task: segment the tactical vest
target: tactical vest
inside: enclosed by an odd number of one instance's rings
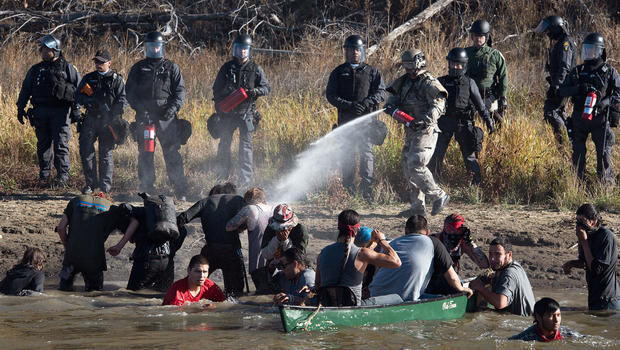
[[[173,64],[169,59],[153,60],[146,59],[141,61],[138,70],[139,74],[138,74],[136,86],[137,92],[137,96],[144,100],[149,100],[153,99],[158,100],[167,100],[171,93],[171,89],[173,68]]]
[[[445,76],[438,79],[448,92],[448,95],[446,107],[446,116],[462,119],[473,119],[473,110],[470,98],[470,78],[466,76],[456,77],[456,78]]]
[[[577,75],[575,84],[578,85],[584,83],[591,84],[598,91],[602,93],[602,96],[598,96],[598,101],[608,96],[609,92],[608,90],[610,77],[612,70],[610,66],[606,63],[603,63],[599,68],[593,71],[586,69],[585,63],[576,67],[576,71]],[[584,102],[585,104],[586,94],[580,94],[572,97],[572,101],[576,109],[577,108],[583,108]]]
[[[67,73],[68,67],[68,63],[61,57],[53,62],[42,62],[34,66],[34,73],[32,83],[32,104],[36,107],[52,107],[69,105],[74,101],[75,85],[69,82],[69,77]]]
[[[240,66],[233,59],[225,64],[224,68],[226,85],[225,88],[226,93],[223,95],[227,95],[241,87],[247,91],[256,87],[256,76],[258,73],[258,65],[253,61],[249,60]],[[239,112],[242,113],[253,110],[255,99],[248,98],[232,111],[231,113]]]
[[[398,95],[400,101],[399,102],[398,108],[409,114],[415,118],[424,115],[431,108],[432,100],[427,98],[425,90],[436,84],[443,90],[440,83],[427,71],[423,71],[413,79],[412,79],[406,74],[397,79],[387,90],[392,93]]]
[[[491,57],[495,50],[487,45],[479,49],[483,51],[480,55],[476,55],[477,51],[473,48],[467,48],[466,50],[469,58],[467,65],[467,76],[471,77],[477,84],[482,94],[483,91],[494,87],[495,83],[492,78],[495,73],[496,69],[495,65],[491,65]],[[481,86],[481,83],[487,78],[491,78],[491,86]]]
[[[112,109],[113,104],[116,98],[116,92],[114,87],[117,79],[123,79],[115,70],[110,74],[102,75],[97,72],[93,72],[85,76],[83,80],[92,88],[94,92],[92,96],[97,106],[96,110],[88,110],[88,114],[94,113],[96,114],[108,112],[109,113]]]
[[[338,87],[337,92],[338,96],[348,101],[361,101],[368,96],[370,89],[371,78],[372,69],[367,65],[362,63],[357,68],[353,68],[350,64],[347,63],[340,66],[338,70],[336,78],[338,83]]]

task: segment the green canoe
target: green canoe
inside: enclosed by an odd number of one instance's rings
[[[280,315],[285,332],[291,332],[299,330],[321,330],[339,327],[368,326],[415,320],[441,320],[462,318],[466,310],[467,300],[465,294],[455,294],[451,295],[393,305],[338,307],[321,307],[318,311],[316,306],[300,306],[284,305],[280,306]]]

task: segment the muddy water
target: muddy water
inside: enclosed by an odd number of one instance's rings
[[[354,328],[320,332],[287,334],[283,333],[277,309],[269,305],[267,297],[244,297],[240,304],[222,303],[213,310],[204,311],[198,304],[183,308],[159,306],[162,295],[145,293],[135,294],[119,289],[97,293],[65,293],[51,290],[45,295],[29,297],[14,297],[0,296],[0,349],[7,349],[289,349],[315,349],[338,348],[371,349],[545,349],[552,348],[573,349],[620,349],[620,316],[615,314],[589,314],[582,308],[569,307],[586,304],[586,295],[580,290],[565,290],[536,294],[554,297],[563,307],[563,324],[586,336],[578,339],[571,339],[552,344],[538,344],[505,340],[509,336],[515,334],[531,325],[531,319],[494,313],[490,311],[468,314],[464,318],[450,321],[417,321],[377,327]]]

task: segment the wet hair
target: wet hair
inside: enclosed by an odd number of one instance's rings
[[[21,260],[20,264],[30,266],[36,269],[40,270],[43,266],[44,262],[46,261],[44,253],[39,248],[33,247],[27,247]]]
[[[257,204],[262,203],[266,203],[266,197],[263,189],[258,187],[252,187],[245,192],[244,197],[244,203],[247,205]]]
[[[283,252],[283,255],[289,263],[295,261],[299,263],[300,265],[307,266],[307,264],[304,253],[299,249],[294,247],[292,247]]]
[[[405,226],[407,234],[408,233],[416,233],[427,230],[428,228],[428,221],[425,216],[416,214],[416,215],[411,216],[407,221]]]
[[[506,252],[506,253],[511,252],[512,252],[512,246],[507,237],[503,236],[499,236],[494,239],[493,239],[489,245],[491,246],[495,245],[499,245],[503,247]]]
[[[188,269],[190,269],[190,270],[199,265],[209,265],[207,258],[202,255],[198,254],[199,255],[194,255],[190,260],[188,265]]]
[[[560,305],[557,301],[553,299],[548,297],[544,297],[536,302],[534,306],[533,314],[534,318],[534,322],[536,323],[536,315],[542,316],[547,313],[553,313],[560,309]]]
[[[601,216],[593,205],[589,203],[585,203],[578,208],[576,212],[576,215],[581,215],[585,217],[587,219],[591,221],[594,221],[595,219],[600,222],[602,220]]]
[[[351,235],[350,231],[347,226],[352,226],[358,224],[360,221],[360,217],[358,213],[354,210],[350,209],[346,209],[341,212],[338,216],[339,233],[338,237],[343,236],[349,236]],[[345,226],[342,229],[341,226]]]

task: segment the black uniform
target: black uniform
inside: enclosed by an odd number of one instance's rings
[[[615,139],[615,135],[609,124],[608,117],[608,107],[612,104],[620,103],[620,76],[614,67],[600,60],[592,63],[579,65],[572,70],[558,91],[559,96],[571,96],[574,108],[572,117],[572,140],[573,148],[572,161],[579,177],[583,179],[586,161],[586,142],[588,134],[592,134],[592,140],[595,144],[597,157],[597,174],[601,180],[611,184],[615,182],[611,158],[611,152]],[[582,118],[587,91],[590,87],[598,91],[598,96],[591,122]]]
[[[243,197],[231,194],[219,194],[210,196],[199,201],[177,217],[177,223],[181,226],[200,216],[203,231],[205,235],[206,245],[202,248],[201,253],[209,262],[209,275],[218,269],[222,269],[226,294],[236,296],[243,294],[244,278],[244,262],[241,250],[241,245],[238,233],[226,231],[226,223],[235,216],[243,206]]]
[[[603,310],[607,309],[620,310],[620,287],[616,275],[616,268],[618,259],[617,248],[617,242],[614,233],[603,226],[588,235],[588,241],[593,258],[591,265],[591,269],[586,268],[586,278],[588,289],[588,308],[591,310]],[[579,246],[579,260],[585,263],[585,258],[581,244]]]
[[[349,63],[342,63],[331,72],[326,89],[327,100],[338,109],[338,125],[342,125],[360,116],[377,110],[386,97],[385,85],[379,72],[375,67],[362,63],[354,67]],[[361,182],[360,186],[362,193],[365,197],[370,195],[373,172],[374,160],[371,141],[367,139],[359,143],[360,171]],[[348,188],[352,188],[356,167],[355,160],[356,154],[346,157],[347,161],[342,163],[343,185]],[[362,103],[365,108],[364,112],[360,114],[356,113],[353,106],[355,102]]]
[[[443,76],[438,79],[448,92],[448,96],[445,114],[439,118],[438,125],[441,131],[438,137],[435,150],[429,164],[429,168],[435,177],[436,181],[440,181],[442,164],[445,154],[453,135],[458,142],[466,168],[473,174],[472,183],[479,184],[481,180],[480,167],[476,157],[477,146],[481,135],[481,130],[475,126],[474,116],[474,106],[484,121],[491,119],[474,80],[466,76],[455,77],[449,76]]]
[[[40,170],[39,175],[40,179],[47,179],[51,173],[52,154],[54,158],[54,165],[57,171],[57,179],[61,182],[66,182],[69,178],[70,160],[68,143],[71,136],[70,123],[70,114],[79,115],[79,109],[74,103],[74,97],[77,86],[80,80],[80,76],[75,67],[69,63],[61,56],[54,61],[43,61],[31,67],[22,84],[17,103],[18,110],[23,112],[29,100],[34,108],[34,115],[31,120],[37,137],[37,153]]]
[[[113,164],[112,152],[115,142],[113,135],[109,129],[113,120],[122,118],[126,104],[125,86],[121,75],[111,70],[101,75],[97,70],[84,76],[79,85],[76,96],[76,101],[87,109],[85,117],[79,129],[80,134],[79,138],[80,152],[86,185],[93,189],[98,187],[104,192],[109,193],[111,189],[114,165]],[[99,178],[97,172],[97,167],[95,163],[95,149],[94,144],[97,139],[99,143]],[[85,84],[89,85],[95,93],[90,96],[81,91]]]
[[[550,49],[547,63],[545,69],[549,74],[547,80],[550,86],[547,92],[544,107],[544,118],[552,127],[557,140],[561,145],[562,141],[562,133],[566,126],[566,118],[564,109],[567,99],[557,94],[557,90],[561,86],[569,72],[574,68],[577,62],[577,48],[573,39],[566,34],[564,34],[556,40],[554,45]]]
[[[247,91],[254,90],[254,96],[249,97],[228,113],[223,113],[221,135],[216,158],[217,164],[216,172],[219,179],[228,179],[231,174],[231,144],[234,131],[239,127],[239,161],[238,182],[243,189],[252,183],[253,171],[253,133],[260,117],[258,117],[255,104],[257,97],[269,94],[270,90],[269,83],[262,68],[253,61],[248,59],[245,63],[240,64],[236,58],[225,63],[220,69],[213,85],[214,102],[218,103],[240,87]]]
[[[162,150],[170,182],[173,186],[177,195],[183,196],[187,188],[187,181],[184,174],[183,163],[179,150],[181,146],[177,136],[177,114],[185,101],[186,92],[183,78],[179,66],[167,59],[146,58],[138,62],[131,68],[126,85],[127,100],[136,112],[136,121],[138,125],[138,132],[141,136],[144,126],[152,122],[155,126],[157,139],[161,142]],[[145,152],[141,144],[139,144],[138,170],[141,183],[141,190],[152,193],[155,180],[154,152]],[[167,115],[171,119],[164,119]],[[142,140],[142,136],[137,139]]]

